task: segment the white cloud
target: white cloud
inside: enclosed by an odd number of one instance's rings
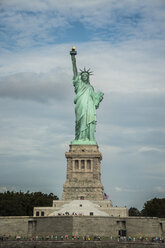
[[[108,155],[114,154],[112,155],[117,154],[123,151],[124,150],[120,147],[114,146],[107,146],[103,145],[102,148],[104,151],[104,153],[108,153]]]
[[[49,43],[55,43],[65,30],[69,30],[76,25],[73,23],[82,23],[83,27],[90,32],[94,32],[91,39],[96,40],[111,40],[115,39],[117,43],[123,40],[129,40],[133,37],[138,40],[158,38],[156,39],[161,39],[165,33],[164,24],[165,19],[163,5],[161,1],[157,1],[151,0],[150,2],[125,0],[119,1],[100,0],[88,1],[86,0],[82,2],[77,0],[71,1],[65,0],[57,1],[47,0],[43,1],[37,0],[31,0],[27,1],[15,0],[14,1],[6,0],[7,1],[0,1],[4,11],[1,14],[1,22],[3,25],[2,35],[1,36],[3,40],[2,47],[8,48],[12,47],[28,47],[37,46]]]
[[[11,8],[11,7],[17,10],[35,10],[33,11],[38,10],[42,11],[50,9],[54,9],[63,11],[67,11],[71,9],[76,10],[84,10],[91,11],[97,7],[105,8],[105,6],[110,6],[114,8],[116,7],[119,8],[126,4],[130,4],[132,2],[131,0],[127,0],[119,1],[116,3],[112,0],[113,1],[105,0],[92,0],[90,1],[86,0],[82,1],[72,0],[61,0],[60,2],[57,0],[43,0],[45,1],[37,0],[22,1],[20,0],[2,0],[2,5],[6,8]],[[130,5],[130,8],[134,6],[135,5]],[[134,2],[137,3],[137,1]]]
[[[63,113],[63,108],[67,108],[64,106],[53,106],[50,104],[39,104],[37,105],[33,103],[26,104],[25,105],[23,101],[19,101],[13,104],[13,109],[16,109],[18,116],[12,116],[12,110],[8,118],[1,114],[0,146],[1,156],[8,157],[15,157],[22,156],[43,158],[44,157],[46,158],[54,156],[54,152],[59,149],[63,148],[63,144],[66,140],[70,134],[67,125],[68,121],[65,115],[65,121],[63,121],[63,114],[62,114],[60,118],[60,111]],[[12,101],[5,101],[8,102],[8,109],[12,107],[9,104]],[[22,113],[22,109],[26,113]],[[57,108],[59,112],[58,114]],[[73,140],[73,134],[72,137]]]
[[[119,192],[131,192],[129,193],[133,192],[131,193],[138,192],[140,191],[136,189],[134,189],[124,188],[116,186],[115,189],[114,187],[115,192],[121,193]]]
[[[165,193],[165,187],[159,186],[157,186],[154,188],[155,192],[160,193]]]
[[[149,95],[154,94],[164,94],[165,92],[164,80],[165,72],[164,73],[165,62],[163,57],[156,58],[157,54],[164,51],[162,42],[152,42],[150,48],[148,42],[141,42],[141,49],[139,46],[139,42],[134,41],[131,43],[124,43],[117,47],[106,42],[97,42],[81,43],[77,44],[78,53],[77,58],[77,64],[78,68],[89,67],[94,71],[94,75],[91,79],[91,83],[94,87],[107,93],[120,93],[132,94],[133,92],[138,94],[145,93]],[[13,53],[1,55],[0,64],[1,66],[0,71],[3,82],[3,90],[10,90],[9,88],[17,84],[27,92],[27,88],[35,88],[34,93],[40,85],[43,90],[45,86],[48,90],[50,86],[50,96],[52,93],[52,84],[57,84],[59,89],[60,86],[68,88],[71,83],[72,73],[69,51],[71,46],[70,44],[63,44],[34,50],[31,52],[17,54]],[[157,50],[153,51],[155,45],[157,46]],[[17,56],[17,60],[15,60],[15,56]],[[45,93],[46,96],[47,89]]]
[[[140,147],[138,151],[139,152],[143,152],[141,153],[146,152],[165,152],[165,150],[164,149],[160,149],[156,147],[152,147],[144,146],[145,147]]]
[[[30,47],[34,45],[39,45],[41,39],[41,43],[45,42],[46,43],[53,42],[51,41],[56,40],[57,36],[55,32],[54,31],[54,36],[51,37],[50,33],[50,29],[52,31],[56,29],[56,28],[63,27],[63,26],[67,27],[67,22],[66,22],[64,17],[61,16],[56,14],[49,16],[48,17],[48,13],[27,13],[18,11],[14,12],[10,10],[9,11],[2,13],[1,14],[1,20],[4,27],[3,31],[5,31],[9,33],[10,34],[10,38],[8,37],[9,40],[5,41],[10,44],[10,39],[13,42],[12,46],[15,45],[21,47]],[[2,34],[2,38],[6,38]],[[1,33],[4,34],[4,32]]]
[[[0,188],[0,192],[3,193],[7,191],[7,187],[5,187],[1,186]]]
[[[30,99],[36,101],[47,101],[51,99],[55,101],[60,101],[63,99],[64,102],[67,98],[68,94],[69,91],[71,94],[71,88],[67,82],[68,78],[67,73],[65,75],[62,70],[58,70],[59,71],[44,74],[28,73],[22,73],[11,75],[9,76],[4,78],[1,82],[1,86],[0,97],[8,97],[18,99]]]
[[[0,193],[3,193],[7,191],[15,191],[16,190],[15,187],[12,187],[0,186]]]

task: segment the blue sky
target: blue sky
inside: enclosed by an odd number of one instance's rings
[[[76,46],[78,52],[77,59],[78,68],[90,68],[94,73],[90,80],[96,91],[101,90],[105,95],[97,114],[97,126],[96,137],[100,150],[103,154],[102,169],[102,182],[106,192],[115,205],[142,208],[145,201],[155,197],[165,197],[165,81],[165,0],[117,0],[83,0],[59,0],[1,0],[0,5],[0,110],[0,191],[12,190],[53,192],[61,198],[62,189],[66,174],[66,161],[64,153],[68,151],[70,141],[74,139],[74,91],[72,85],[72,70],[69,52],[72,46]]]

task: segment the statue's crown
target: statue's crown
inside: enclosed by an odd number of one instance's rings
[[[84,66],[84,70],[81,70],[80,68],[80,75],[84,74],[82,73],[87,73],[89,75],[93,75],[93,73],[94,72],[90,71],[90,67],[87,71],[85,67]]]

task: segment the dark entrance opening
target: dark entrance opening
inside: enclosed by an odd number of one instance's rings
[[[126,230],[119,230],[118,233],[118,235],[122,237],[126,237]]]

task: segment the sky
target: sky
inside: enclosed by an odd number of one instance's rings
[[[96,139],[103,157],[101,165],[101,179],[105,191],[115,206],[135,207],[141,210],[145,202],[155,197],[161,198],[165,196],[165,38],[165,0],[159,0],[48,0],[0,0],[0,123],[0,193],[8,190],[53,193],[61,199],[64,184],[66,177],[66,164],[65,152],[69,150],[69,144],[74,138],[75,115],[74,110],[74,91],[72,83],[72,67],[70,53],[72,46],[76,46],[77,54],[77,69],[90,68],[94,72],[90,79],[91,83],[95,90],[104,92],[104,99],[101,103],[97,113]]]

